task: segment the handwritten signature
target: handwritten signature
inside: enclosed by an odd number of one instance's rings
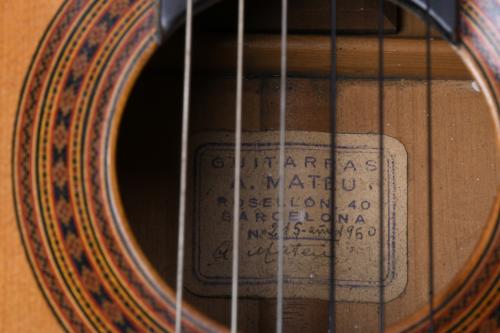
[[[283,255],[290,258],[297,257],[324,258],[331,258],[329,246],[325,243],[321,244],[306,244],[299,242],[295,242],[291,244],[285,244],[283,247]],[[262,257],[265,264],[269,264],[276,261],[278,254],[278,250],[274,241],[271,241],[262,246],[257,246],[250,249],[245,253],[247,257]],[[232,241],[225,240],[218,245],[212,253],[213,264],[220,263],[232,260]]]

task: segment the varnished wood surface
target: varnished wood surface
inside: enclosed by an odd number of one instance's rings
[[[10,168],[12,128],[22,81],[37,43],[50,19],[60,4],[60,1],[44,1],[43,3],[30,3],[8,0],[0,4],[0,332],[56,332],[61,329],[37,287],[22,249],[13,210]],[[496,162],[486,157],[490,131],[472,131],[476,140],[464,143],[469,156],[477,156],[476,160],[463,158],[460,163],[471,163],[467,170],[472,178],[463,179],[463,182],[456,186],[457,175],[447,172],[453,169],[443,165],[440,170],[446,177],[439,178],[437,186],[446,192],[440,200],[446,206],[450,197],[459,199],[456,203],[460,209],[448,208],[437,212],[444,221],[451,221],[443,226],[446,231],[453,230],[455,242],[448,242],[446,232],[438,232],[438,240],[441,235],[444,253],[470,253],[481,230],[481,223],[475,223],[476,218],[481,221],[486,219],[474,213],[476,209],[487,214],[487,206],[494,193]],[[448,143],[441,147],[442,155],[453,161],[457,156],[449,151],[454,144],[447,141],[462,136],[464,129],[469,129],[460,119],[466,119],[471,125],[487,128],[489,120],[469,111],[484,109],[480,96],[470,88],[470,81],[445,82],[446,87],[441,92],[443,99],[438,101],[438,108],[458,110],[459,118],[442,118],[437,120],[443,125],[436,136]],[[327,109],[322,98],[327,90],[324,82],[314,80],[297,81],[293,84],[306,95],[299,94],[291,101],[290,127],[321,130],[327,124],[324,114],[313,120],[302,118],[304,109]],[[195,129],[225,128],[231,121],[233,107],[232,80],[226,80],[224,94],[219,96],[220,83],[209,84],[206,93],[217,106],[213,108],[216,118],[203,112],[195,121]],[[267,101],[254,107],[256,111],[247,125],[255,128],[276,128],[277,92],[274,90],[275,80],[265,80],[267,95],[261,96],[262,85],[249,83],[248,104]],[[423,114],[407,112],[409,119],[389,118],[388,132],[405,138],[405,142],[418,141],[412,148],[421,157],[425,155],[422,142],[418,142],[422,132],[417,129],[422,126]],[[411,111],[424,109],[420,98],[424,89],[418,82],[396,82],[389,94],[392,111],[397,110],[400,103],[411,101]],[[355,97],[364,96],[373,99],[377,95],[373,83],[356,81],[356,88],[347,82],[343,103],[350,107],[362,109],[368,101],[362,102]],[[443,272],[439,274],[440,289],[462,267],[468,255],[444,255],[437,260]],[[439,78],[467,79],[469,76],[458,66],[449,49],[443,48],[442,58],[436,58],[444,72]],[[155,245],[164,246],[163,229],[147,225],[147,220],[140,220],[144,229],[137,231],[138,237],[144,237],[147,242],[142,245],[146,252],[156,250]],[[370,59],[375,54],[372,49],[356,62],[346,60],[344,76],[373,77],[376,59],[364,62],[367,67],[356,67],[360,60]],[[374,312],[368,305],[347,305],[338,316],[345,316],[355,313],[360,319],[359,322],[366,326],[358,326],[358,330],[374,325]],[[346,131],[373,131],[373,120],[361,115],[340,122]],[[324,58],[313,58],[301,65],[299,58],[296,58],[297,73],[302,71],[321,76],[327,68]],[[215,311],[215,318],[224,321],[227,320],[225,300],[203,300],[198,306],[208,313],[216,304],[221,307]],[[421,77],[422,62],[407,68],[401,64],[412,64],[411,58],[399,65],[405,73],[389,66],[395,76]],[[425,234],[423,219],[425,210],[414,209],[416,220],[422,223],[414,225],[411,232]],[[462,193],[471,194],[471,188],[487,189],[480,197],[479,204],[459,195]],[[412,311],[399,303],[391,303],[390,309],[395,309],[392,321]],[[268,310],[260,302],[241,306],[249,315]],[[412,267],[414,274],[425,275],[425,261],[416,263]],[[415,50],[422,53],[422,41],[403,40],[398,45],[418,45]],[[151,210],[147,212],[151,217],[162,218],[162,209],[157,210],[151,200]],[[158,269],[169,279],[163,269],[174,269],[172,262],[160,262]],[[425,180],[423,163],[416,165],[413,171]],[[268,73],[274,70],[261,60],[256,60],[256,70],[260,65]],[[423,188],[424,180],[418,183],[411,195],[415,196],[426,189]],[[415,257],[426,257],[419,247],[411,248]],[[278,59],[276,52],[263,49],[269,59]],[[196,102],[198,109],[206,109],[207,105],[202,98]],[[139,183],[139,186],[154,186],[158,179],[150,179],[150,183]],[[425,281],[416,281],[416,289],[425,289]],[[464,225],[451,223],[452,221],[464,219],[470,222]],[[412,205],[421,205],[423,200],[412,197]],[[307,52],[298,44],[301,57],[307,56]],[[417,305],[422,305],[422,296],[416,295]],[[353,329],[349,324],[341,323],[343,329]],[[204,89],[206,83],[200,81],[198,89]],[[349,59],[351,53],[344,53],[342,59]],[[416,121],[410,127],[404,121]],[[157,105],[151,104],[148,110],[156,109]],[[143,196],[134,203],[143,203]],[[140,207],[142,215],[148,208]],[[412,34],[419,36],[418,27]],[[141,105],[141,109],[146,109],[147,102]],[[152,261],[157,253],[149,254]],[[345,44],[348,51],[356,51]],[[314,63],[319,59],[319,70]],[[396,52],[405,52],[405,46]],[[176,186],[176,179],[173,179],[171,185]],[[250,331],[253,323],[247,324]],[[373,46],[373,39],[367,41]],[[411,300],[412,295],[404,296]],[[466,184],[478,184],[472,187]]]
[[[12,190],[11,149],[14,122],[19,96],[28,67],[39,40],[53,16],[61,4],[62,0],[29,1],[4,0],[0,2],[0,332],[62,332],[61,328],[39,289],[24,252],[15,218]]]
[[[328,35],[288,35],[288,71],[291,76],[311,76],[328,77],[330,70],[330,39]],[[425,38],[402,38],[397,36],[384,38],[384,74],[387,78],[424,79],[426,74]],[[337,49],[338,55],[337,72],[339,76],[365,78],[376,78],[378,74],[378,54],[379,40],[374,36],[338,36],[337,41]],[[197,70],[215,73],[234,73],[235,67],[235,36],[220,34],[196,35],[194,66]],[[245,55],[244,70],[249,75],[279,75],[280,36],[269,34],[246,34],[245,39]],[[434,79],[450,79],[457,80],[470,79],[470,74],[459,57],[445,40],[436,39],[432,43],[432,74]],[[172,55],[171,57],[159,58],[156,65],[157,70],[173,70],[178,62],[179,55]],[[172,43],[182,49],[176,39]]]

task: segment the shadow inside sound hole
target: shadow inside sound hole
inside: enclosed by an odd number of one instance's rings
[[[116,165],[118,185],[127,223],[140,250],[163,281],[175,292],[177,267],[178,233],[178,219],[180,164],[183,75],[182,70],[183,30],[181,30],[156,52],[136,82],[130,95],[121,120],[117,145]],[[206,90],[219,92],[220,87],[211,87],[210,74],[192,72],[190,123],[190,135],[201,129],[215,117],[200,97],[207,95]],[[230,298],[213,298],[199,297],[184,289],[184,300],[209,317],[225,325],[229,325]],[[233,115],[229,115],[227,121],[232,124]],[[234,96],[229,103],[233,105]],[[188,196],[187,210],[190,205]]]
[[[163,280],[174,290],[177,267],[179,172],[182,102],[183,38],[184,30],[180,29],[163,46],[159,48],[138,79],[130,95],[121,123],[117,146],[117,178],[128,225],[142,252]],[[215,72],[195,72],[192,77],[191,118],[195,118],[192,130],[213,129],[226,129],[224,124],[234,124],[232,109],[234,103],[233,88],[213,78],[231,77],[231,85],[234,79],[234,71]],[[272,300],[245,299],[239,301],[240,313],[240,330],[245,331],[274,331],[275,305]],[[202,47],[196,42],[203,42],[203,36],[198,34],[206,23],[216,38],[222,29],[226,36],[235,33],[235,13],[228,15],[222,10],[217,17],[217,11],[203,15],[207,20],[195,29],[193,37],[193,67],[199,69],[209,67]],[[230,297],[197,297],[188,291],[184,293],[185,300],[216,321],[228,325],[230,320]],[[308,307],[307,315],[311,323],[326,324],[327,303],[315,300],[306,304],[299,299],[296,306],[293,300],[286,300],[292,310],[304,306]],[[256,25],[268,22],[267,33],[279,33],[279,27],[274,27],[277,21],[273,19],[267,20],[250,15]],[[222,67],[233,68],[223,61],[235,61],[221,56]],[[324,26],[308,31],[315,34],[324,32]],[[296,326],[292,331],[300,331],[302,326]],[[215,122],[216,115],[225,120]],[[267,1],[260,1],[261,5],[267,5]],[[269,103],[269,108],[279,104]],[[205,51],[213,45],[207,44]],[[210,106],[204,104],[208,98]],[[302,15],[296,15],[300,22]],[[231,109],[230,115],[226,111]]]
[[[177,75],[165,77],[146,68],[134,87],[121,122],[117,150],[117,175],[121,197],[128,223],[135,238],[144,254],[163,279],[171,286],[175,285],[177,246],[177,233],[179,178],[179,160],[180,152],[182,80]]]
[[[177,267],[178,233],[178,216],[179,194],[183,80],[184,29],[180,29],[165,42],[154,54],[135,83],[130,95],[121,120],[117,145],[116,167],[119,190],[128,226],[140,250],[163,281],[175,292]],[[200,123],[210,122],[214,117],[200,98],[211,84],[207,78],[213,77],[214,73],[199,73],[193,64],[192,82],[191,86],[190,135],[201,128]],[[230,298],[220,299],[197,297],[185,289],[183,296],[185,301],[216,321],[227,325],[229,321]],[[202,48],[197,46],[202,36],[203,27],[195,26],[193,36],[193,58],[205,60]]]
[[[135,83],[130,95],[121,120],[117,145],[117,177],[122,203],[130,229],[144,255],[167,284],[174,289],[177,268],[178,220],[182,106],[184,55],[184,27],[181,27],[158,48]],[[219,9],[215,8],[215,12],[211,9],[196,18],[193,29],[193,59],[199,59],[204,62],[204,52],[198,45],[203,39],[204,31],[214,31],[210,22],[215,22],[209,17],[220,17]],[[206,82],[193,67],[191,90],[191,120],[206,111],[203,105],[196,107],[198,93],[206,88]],[[236,13],[232,15],[224,15],[224,26],[228,34],[234,34]],[[229,1],[225,1],[229,6],[229,11],[237,10]]]

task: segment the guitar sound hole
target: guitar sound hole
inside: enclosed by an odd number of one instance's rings
[[[117,175],[123,207],[132,232],[145,256],[170,288],[175,288],[179,183],[180,130],[182,105],[182,69],[183,33],[182,29],[159,49],[136,83],[121,121],[117,152]],[[438,74],[433,83],[433,156],[434,278],[437,291],[445,290],[470,257],[483,232],[496,191],[498,158],[494,129],[486,103],[460,65],[448,72],[440,69],[447,56],[454,57],[450,49],[440,49],[433,67]],[[427,303],[428,273],[428,236],[427,139],[424,68],[417,67],[394,71],[385,81],[385,139],[397,141],[395,163],[405,170],[399,176],[405,184],[398,183],[398,202],[404,201],[394,236],[388,240],[396,248],[392,263],[400,285],[386,299],[386,324],[390,325],[409,316]],[[211,143],[214,137],[226,144],[221,135],[234,132],[235,77],[233,55],[234,28],[229,20],[213,24],[235,9],[231,3],[224,2],[200,16],[194,37],[194,69],[191,96],[191,115],[190,130],[192,142]],[[339,62],[344,73],[338,83],[338,132],[351,135],[344,140],[367,140],[378,132],[378,81],[370,59],[354,59],[360,63],[349,65],[350,49],[375,38],[376,25],[371,28],[356,26],[364,22],[345,0],[344,33],[339,39],[347,49],[339,53]],[[327,69],[308,65],[318,60],[311,55],[294,53],[293,48],[288,56],[298,62],[292,62],[287,87],[287,130],[294,132],[294,138],[319,144],[323,134],[329,132],[329,82]],[[278,49],[261,55],[248,51],[244,86],[244,107],[243,130],[272,140],[272,133],[279,128],[279,67],[271,68],[264,63],[279,63],[279,44]],[[340,258],[337,271],[355,281],[356,269],[366,271],[379,254],[373,243],[363,243],[370,235],[375,213],[365,214],[362,209],[378,210],[378,203],[363,198],[360,192],[347,201],[357,213],[336,219],[346,225],[339,242],[352,242],[354,260]],[[326,331],[328,302],[321,294],[325,287],[314,287],[317,272],[303,272],[291,265],[284,268],[288,276],[308,276],[310,281],[302,294],[293,291],[294,285],[290,283],[285,302],[285,328],[289,331]],[[342,298],[337,303],[337,325],[341,332],[377,330],[377,289],[358,292],[353,288],[338,289]],[[263,291],[243,283],[239,305],[239,328],[243,331],[270,331],[274,329],[275,305],[271,290]],[[214,291],[186,283],[185,300],[213,320],[228,325],[230,320],[229,284]],[[423,42],[410,35],[408,24],[416,31],[421,28],[411,14],[388,10],[388,21],[396,13],[395,23],[386,27],[396,53],[404,50],[396,39],[421,49]],[[194,212],[205,201],[227,196],[204,193],[195,198],[193,191],[210,189],[190,182],[188,238],[193,237],[196,223],[214,224],[213,233],[203,233],[209,244],[212,238],[222,237],[212,217]],[[312,186],[300,177],[317,180],[318,191],[326,189],[322,171],[304,170],[314,159],[316,168],[325,161],[321,152],[303,153],[289,150],[298,169],[289,171],[299,176],[303,187]],[[249,44],[262,47],[279,34],[271,21],[250,19]],[[315,47],[326,46],[328,33],[320,21],[316,27],[310,22],[290,32],[291,38],[310,38]],[[216,174],[195,162],[196,152],[191,150],[190,180],[202,179],[209,183]],[[349,179],[367,180],[371,157],[353,161],[355,167],[360,160],[365,173],[348,178],[344,190],[349,191]],[[248,163],[261,163],[255,172],[259,173],[265,160],[261,152],[244,153]],[[268,195],[258,188],[257,194],[243,198],[256,200],[264,211]],[[289,180],[288,188],[303,205],[305,199]],[[302,212],[321,215],[319,203],[322,197],[314,197],[318,205]],[[259,283],[266,276],[256,268],[252,278]],[[361,276],[370,283],[376,283],[377,275]],[[292,262],[300,251],[296,246],[288,258]],[[248,209],[254,224],[259,222],[254,210]],[[190,251],[216,251],[211,244],[201,249]],[[255,13],[262,4],[257,3],[247,11]],[[212,264],[202,261],[200,271]],[[194,239],[187,244],[194,248],[198,245]],[[252,143],[257,140],[249,134],[246,139]],[[324,1],[317,0],[315,6],[325,6]],[[373,48],[371,56],[376,58],[378,50]],[[266,216],[272,222],[272,208]],[[249,226],[244,237],[251,238]],[[412,61],[403,59],[403,67]],[[350,167],[348,158],[342,166]],[[360,214],[366,221],[356,221]],[[185,275],[194,271],[189,266]],[[307,0],[296,6],[306,6]],[[318,226],[314,232],[322,233]]]

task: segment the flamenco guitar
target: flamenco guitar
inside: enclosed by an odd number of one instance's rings
[[[0,332],[224,332],[500,332],[500,199],[499,195],[500,4],[497,0],[307,1],[76,0],[0,1]]]

